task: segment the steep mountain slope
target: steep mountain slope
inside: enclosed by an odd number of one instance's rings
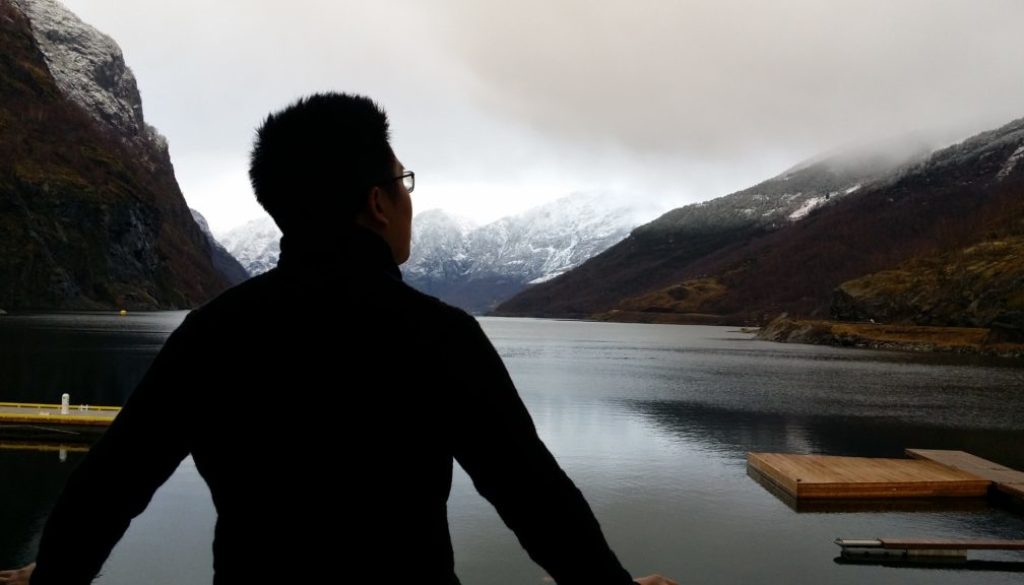
[[[82,23],[55,0],[0,0],[0,161],[0,246],[9,253],[0,258],[0,306],[8,309],[137,308],[175,308],[195,306],[227,287],[229,282],[214,268],[208,243],[191,216],[175,180],[164,141],[144,123],[137,89],[117,46],[109,38]]]
[[[761,322],[781,312],[812,317],[829,317],[835,288],[848,281],[887,269],[891,272],[842,285],[850,300],[838,295],[837,316],[859,318],[874,314],[880,319],[898,319],[931,324],[984,324],[1015,308],[1023,260],[1015,251],[1016,237],[1024,235],[1024,165],[1019,164],[1024,147],[1024,118],[937,152],[924,161],[902,169],[851,198],[819,210],[791,226],[700,258],[681,272],[677,281],[665,288],[624,300],[615,318],[627,318],[630,313],[673,314],[680,308],[662,301],[673,291],[682,297],[699,284],[715,283],[716,293],[686,308],[687,312],[716,315],[725,322]],[[875,313],[867,308],[872,305],[862,293],[870,289],[897,297],[892,302],[905,306]],[[989,307],[971,304],[984,298]],[[923,311],[920,317],[910,317],[913,311]]]
[[[207,220],[199,211],[189,208],[193,218],[204,235],[211,250],[211,260],[216,270],[226,278],[229,285],[233,286],[249,279],[249,274],[239,262],[223,245],[218,242],[209,227]]]
[[[923,143],[912,140],[885,146],[878,155],[870,149],[859,149],[804,163],[748,189],[709,201],[679,208],[635,229],[628,238],[561,277],[528,289],[497,307],[495,315],[516,315],[580,317],[614,309],[622,299],[652,291],[685,280],[691,264],[711,254],[736,247],[805,219],[814,209],[828,207],[861,191],[864,186],[885,176],[900,166],[923,157],[929,151]]]

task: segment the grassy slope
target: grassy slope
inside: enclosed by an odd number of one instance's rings
[[[938,351],[956,353],[977,353],[1010,357],[1024,357],[1024,343],[1008,342],[992,335],[991,330],[984,328],[947,327],[861,323],[843,323],[815,320],[797,320],[780,318],[769,324],[758,333],[759,338],[772,341],[880,349],[890,349],[920,351]]]
[[[618,308],[644,306],[645,312],[676,312],[674,303],[661,301],[673,287],[691,287],[712,278],[726,289],[694,306],[687,306],[685,311],[717,315],[731,323],[763,323],[782,312],[818,318],[829,317],[834,290],[845,282],[916,260],[938,271],[959,257],[978,256],[977,270],[962,267],[955,285],[939,289],[939,294],[951,294],[958,285],[962,298],[979,298],[1001,273],[1010,275],[1002,286],[1009,288],[1013,277],[1024,269],[1024,259],[1015,246],[1007,244],[1024,233],[1024,169],[996,180],[999,164],[1009,156],[1008,152],[991,156],[990,160],[908,177],[815,212],[787,228],[711,254],[690,264],[686,277],[655,292],[623,300]],[[948,314],[929,323],[956,324],[968,322]]]

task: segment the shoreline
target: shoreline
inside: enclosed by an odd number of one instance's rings
[[[802,320],[779,317],[764,327],[757,334],[757,339],[787,343],[802,343],[856,348],[983,355],[1007,358],[1024,358],[1024,344],[999,340],[989,328],[944,327],[892,324],[843,322],[816,320]]]

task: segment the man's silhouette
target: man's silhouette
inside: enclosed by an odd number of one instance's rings
[[[409,255],[414,179],[391,151],[387,117],[366,97],[319,93],[268,117],[258,131],[249,172],[257,198],[283,231],[279,267],[235,287],[192,312],[171,336],[109,430],[74,472],[43,533],[32,583],[69,585],[90,582],[133,517],[142,512],[154,492],[189,453],[209,486],[218,515],[214,545],[215,583],[407,581],[454,584],[456,579],[446,506],[456,459],[531,555],[559,584],[629,584],[633,581],[610,550],[586,501],[540,440],[503,363],[473,317],[403,284],[398,267]],[[668,583],[653,575],[642,583]]]

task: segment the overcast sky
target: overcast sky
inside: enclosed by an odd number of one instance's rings
[[[220,232],[262,215],[247,183],[247,157],[255,127],[267,113],[313,91],[333,90],[369,94],[389,111],[396,154],[417,175],[416,212],[439,207],[484,222],[577,191],[602,190],[636,198],[665,209],[742,189],[824,151],[916,131],[957,138],[1024,116],[1024,0],[692,0],[520,0],[514,3],[479,0],[175,0],[63,0],[80,18],[116,39],[139,82],[146,119],[168,138],[175,170],[186,198]]]

